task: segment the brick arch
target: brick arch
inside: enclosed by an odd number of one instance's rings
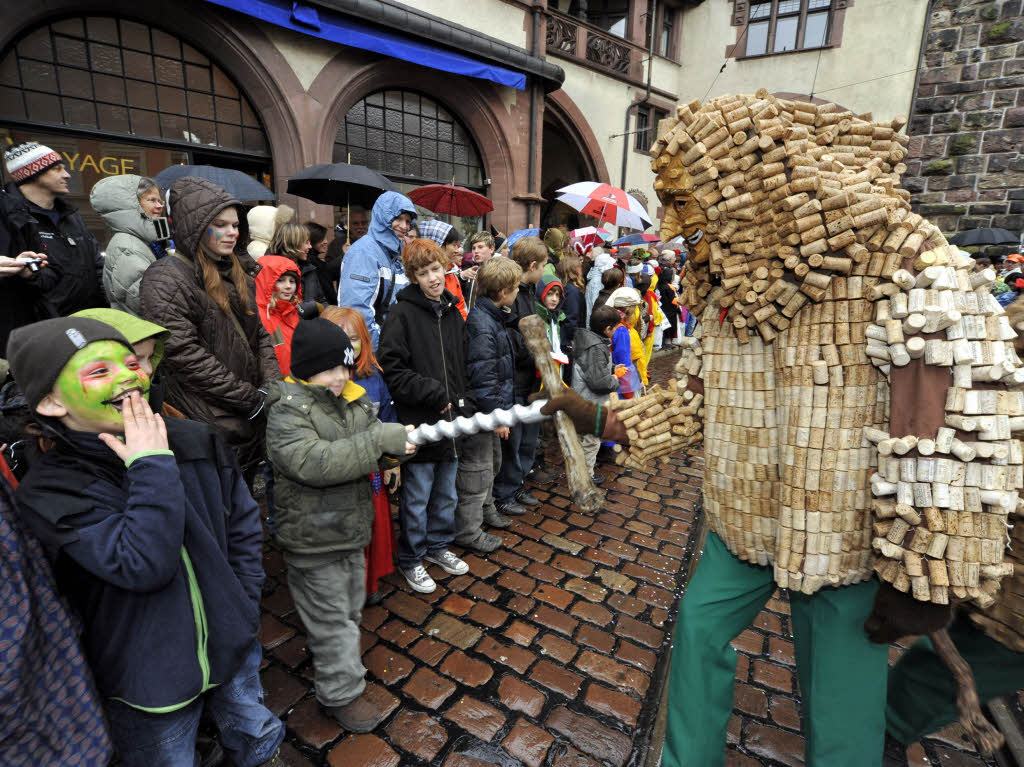
[[[526,192],[526,145],[517,138],[518,118],[514,113],[529,99],[518,90],[514,108],[509,110],[501,98],[497,86],[392,59],[383,58],[355,68],[349,52],[342,51],[331,60],[318,75],[309,89],[309,96],[326,106],[318,135],[312,141],[320,162],[331,162],[337,128],[353,105],[372,92],[388,89],[414,90],[428,95],[459,119],[477,145],[485,176],[492,180],[487,194],[495,204],[494,221],[500,227],[517,225],[520,220],[525,221],[525,213],[513,198]]]
[[[302,167],[301,128],[285,94],[303,90],[290,66],[257,26],[241,15],[234,16],[231,24],[213,14],[205,3],[187,2],[173,8],[161,3],[148,4],[124,0],[44,0],[35,4],[0,3],[0,51],[4,51],[27,31],[63,17],[103,15],[138,21],[160,28],[200,50],[232,77],[261,119],[270,149],[277,192],[283,192],[287,175]],[[180,23],[187,16],[189,24]]]
[[[591,175],[589,179],[610,184],[610,176],[599,144],[585,117],[569,95],[563,89],[547,94],[545,101],[545,117],[553,117],[552,121],[577,149]]]

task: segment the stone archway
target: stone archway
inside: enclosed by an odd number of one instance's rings
[[[548,95],[545,102],[541,172],[541,195],[546,201],[542,209],[540,221],[542,226],[566,223],[572,228],[579,218],[576,212],[555,200],[555,190],[573,182],[586,180],[608,182],[609,177],[602,153],[595,137],[583,115],[564,91],[556,91]]]

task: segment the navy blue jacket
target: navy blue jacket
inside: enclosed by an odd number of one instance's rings
[[[514,385],[515,359],[512,345],[504,324],[509,313],[496,306],[492,300],[484,296],[479,296],[466,321],[468,390],[473,395],[478,412],[489,412],[499,408],[509,408],[514,404]]]
[[[62,430],[55,447],[32,466],[15,495],[27,521],[54,558],[58,584],[85,621],[83,644],[102,696],[120,699],[140,709],[167,711],[182,707],[214,685],[227,683],[237,672],[258,631],[260,594],[264,576],[261,563],[262,533],[257,506],[242,479],[234,454],[206,425],[180,419],[165,420],[173,456],[163,453],[136,458],[128,468],[95,434]]]
[[[572,283],[566,283],[564,287],[565,293],[561,309],[565,315],[565,319],[561,325],[560,329],[563,351],[571,354],[574,348],[574,339],[578,327],[584,325],[586,311],[584,295],[582,291]]]
[[[539,389],[540,383],[534,360],[518,327],[518,323],[522,318],[536,313],[536,284],[520,283],[519,292],[505,320],[506,327],[515,357],[515,369],[514,384],[516,403],[525,404],[529,395]]]

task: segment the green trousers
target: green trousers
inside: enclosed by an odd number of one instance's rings
[[[925,637],[916,642],[900,659],[889,674],[886,728],[893,737],[905,744],[915,743],[925,736],[938,731],[958,718],[956,707],[956,685],[948,668],[937,656],[929,639]],[[949,629],[950,636],[961,655],[972,669],[981,701],[986,702],[992,699],[1024,688],[1024,654],[1012,651],[986,635],[965,617],[960,616]]]
[[[744,563],[732,554],[717,535],[709,531],[703,555],[682,600],[677,621],[671,665],[666,734],[662,760],[663,767],[719,767],[725,763],[726,727],[732,711],[737,657],[730,641],[750,625],[776,589],[771,568]],[[887,647],[868,642],[862,626],[872,607],[877,584],[871,581],[840,588],[825,588],[810,596],[789,592],[797,669],[801,693],[806,765],[813,767],[880,767],[884,742]]]

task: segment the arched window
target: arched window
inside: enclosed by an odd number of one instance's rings
[[[110,17],[80,17],[51,22],[26,34],[0,58],[0,113],[6,121],[47,128],[68,128],[177,143],[194,148],[226,149],[258,156],[269,155],[264,132],[251,104],[231,79],[207,57],[173,35],[143,23]]]
[[[334,152],[334,161],[365,165],[404,185],[417,185],[425,183],[450,183],[453,179],[457,185],[483,189],[484,173],[479,151],[469,133],[449,111],[428,96],[408,90],[386,90],[369,94],[350,108],[338,131]]]

